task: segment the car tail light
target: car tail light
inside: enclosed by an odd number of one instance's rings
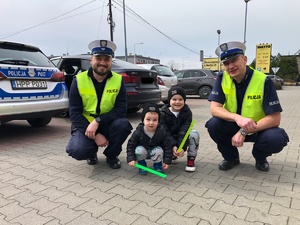
[[[137,83],[139,79],[139,77],[133,76],[129,76],[125,73],[123,73],[121,74],[123,78],[125,83],[127,84],[132,83]],[[139,93],[137,91],[133,91],[129,92],[127,90],[127,95],[135,95]]]
[[[135,76],[129,76],[125,73],[120,74],[122,75],[125,83],[138,83],[139,79],[139,77]]]
[[[164,85],[165,86],[164,82],[163,81],[160,77],[157,77],[157,84],[160,85]]]
[[[7,79],[7,78],[1,71],[0,73],[0,81],[3,80]]]
[[[52,75],[50,79],[52,81],[57,82],[61,82],[65,81],[65,76],[63,72],[56,72],[53,74]]]

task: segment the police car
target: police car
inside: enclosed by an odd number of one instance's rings
[[[19,43],[4,41],[0,41],[0,125],[11,120],[27,120],[30,125],[37,127],[46,126],[51,120],[53,116],[67,111],[68,105],[68,93],[66,85],[64,81],[65,79],[64,73],[60,72],[40,49],[37,47]]]

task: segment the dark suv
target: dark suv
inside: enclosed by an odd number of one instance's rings
[[[153,71],[142,68],[134,64],[114,58],[112,61],[112,70],[122,75],[126,85],[127,94],[128,102],[128,112],[131,113],[135,112],[141,109],[142,105],[148,103],[159,103],[161,100],[161,92],[157,83],[157,73]],[[87,54],[83,55],[64,56],[51,58],[51,60],[60,70],[65,72],[65,82],[69,90],[72,80],[75,75],[86,70],[90,69],[90,61],[91,55]]]
[[[178,81],[178,85],[184,88],[185,91],[187,95],[199,95],[201,99],[202,98],[206,99],[209,97],[217,75],[217,73],[212,70],[204,69],[188,69],[184,70],[180,70],[175,72],[176,77],[177,75]]]

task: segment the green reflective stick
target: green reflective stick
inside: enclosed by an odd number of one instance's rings
[[[156,171],[147,167],[141,165],[137,163],[133,164],[136,165],[134,166],[140,169],[142,169],[146,171],[161,177],[164,178],[168,177],[167,176],[166,174]]]
[[[180,151],[183,147],[191,131],[193,127],[196,122],[196,121],[197,120],[193,119],[184,137],[178,149],[177,148],[177,152],[181,152]]]

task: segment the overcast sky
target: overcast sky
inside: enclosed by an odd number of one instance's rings
[[[244,41],[245,16],[246,6],[245,0],[124,0],[127,7],[126,14],[126,33],[127,53],[134,53],[134,47],[136,54],[160,59],[162,63],[167,64],[173,59],[180,67],[189,68],[202,68],[199,59],[199,51],[204,50],[204,57],[216,57],[215,52],[219,39],[221,43],[228,41]],[[0,36],[1,40],[15,41],[38,46],[48,55],[76,54],[89,52],[88,45],[94,39],[110,39],[110,28],[107,22],[108,10],[108,0],[1,0],[0,15],[1,15]],[[250,0],[247,5],[246,54],[250,64],[255,57],[256,45],[262,43],[272,43],[272,55],[283,54],[295,54],[300,48],[300,0]],[[115,26],[113,34],[113,39],[117,46],[116,56],[125,55],[125,45],[123,0],[112,0],[112,13]],[[218,30],[222,31],[220,35],[216,34]]]

